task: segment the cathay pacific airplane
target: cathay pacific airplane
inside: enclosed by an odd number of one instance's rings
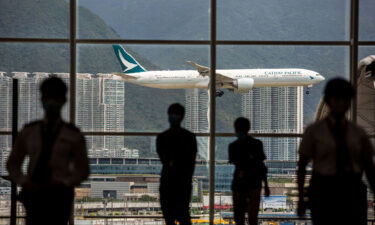
[[[198,88],[209,89],[209,84],[210,68],[203,66],[191,61],[187,62],[197,69],[195,70],[172,70],[148,71],[143,67],[120,45],[112,45],[117,58],[119,60],[123,73],[112,73],[124,81],[143,86],[155,88],[168,89],[179,89]],[[216,69],[216,85],[217,91],[216,95],[220,97],[225,93],[220,88],[228,89],[236,93],[248,93],[253,87],[267,87],[304,86],[310,87],[324,80],[324,77],[314,71],[303,69],[285,69]]]

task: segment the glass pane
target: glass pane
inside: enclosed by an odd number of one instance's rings
[[[11,131],[12,123],[12,91],[12,81],[11,77],[8,76],[6,72],[0,72],[0,97],[1,95],[0,102],[0,106],[1,104],[0,111],[0,115],[2,115],[0,118],[0,131],[6,131],[10,132]],[[0,143],[5,143],[1,141],[0,141]],[[11,146],[9,143],[9,147]]]
[[[215,215],[215,221],[218,223],[223,224],[226,222],[233,221],[233,205],[231,185],[232,183],[234,168],[234,166],[228,163],[228,145],[236,139],[233,137],[217,137],[215,141],[216,141],[215,153],[216,155],[215,168],[215,182],[214,180],[215,188],[214,198],[215,204],[214,203]]]
[[[49,76],[53,75],[60,76],[69,87],[69,76],[68,74],[70,69],[69,62],[69,46],[64,44],[31,44],[19,43],[15,44],[11,43],[0,43],[0,58],[2,59],[0,63],[0,71],[3,71],[3,77],[8,77],[3,79],[8,80],[11,78],[15,78],[19,80],[19,117],[18,124],[20,129],[24,124],[36,119],[43,117],[43,113],[40,101],[39,85],[41,84],[42,80]],[[69,104],[65,104],[62,115],[66,121],[68,118],[68,110]],[[12,88],[10,82],[7,87],[10,91]],[[67,95],[69,98],[69,93]]]
[[[373,55],[375,54],[375,46],[359,46],[358,55],[358,61],[359,61],[364,58],[368,56]]]
[[[186,40],[207,40],[209,37],[209,1],[194,0],[190,1],[166,0],[157,1],[141,0],[124,0],[120,1],[116,0],[105,1],[95,0],[77,0],[79,6],[78,11],[78,34],[79,38],[94,38],[117,39],[121,38],[128,39],[163,39]]]
[[[80,223],[82,217],[99,217],[88,219],[96,222],[105,220],[102,216],[155,216],[155,218],[140,218],[126,219],[122,218],[112,219],[106,221],[120,221],[133,224],[141,222],[156,224],[163,224],[163,220],[159,202],[159,179],[162,166],[157,155],[155,146],[156,140],[156,136],[143,136],[121,137],[123,141],[122,147],[114,150],[104,149],[98,148],[90,144],[96,140],[101,139],[120,138],[112,136],[85,136],[89,147],[89,151],[91,174],[90,178],[82,184],[76,190],[75,211],[76,221]],[[203,212],[208,212],[204,202],[208,195],[208,164],[206,159],[207,149],[207,137],[198,137],[199,151],[196,164],[192,187],[191,214],[195,219],[201,218]]]
[[[1,153],[0,162],[0,176],[4,176],[9,174],[8,173],[6,167],[6,162],[10,153],[12,147],[12,143],[11,136],[9,135],[0,135],[0,155]],[[5,183],[9,183],[7,182],[0,182],[0,185]]]
[[[10,199],[11,191],[10,182],[6,180],[1,178],[0,181],[0,217],[5,216],[10,216]],[[0,135],[0,175],[3,176],[7,175],[8,173],[6,169],[6,161],[9,155],[11,148],[11,136],[5,135]],[[1,220],[0,219],[0,224],[6,224]],[[4,222],[8,222],[9,221],[4,220]]]
[[[375,35],[373,31],[375,30],[375,26],[374,22],[375,16],[374,14],[375,6],[371,0],[362,0],[358,2],[360,7],[359,10],[359,40],[364,41],[375,41]]]
[[[11,193],[10,189],[10,182],[6,180],[2,179],[0,179],[0,216],[9,216],[10,214],[10,197]],[[1,176],[7,175],[8,173],[6,170],[6,161],[9,155],[11,148],[11,136],[5,136],[1,135],[0,138],[0,155],[1,153],[0,162],[0,172]]]
[[[53,0],[34,0],[30,1],[0,1],[0,19],[1,23],[0,30],[0,37],[19,38],[67,38],[69,33],[69,0],[65,1]]]
[[[272,40],[317,41],[340,41],[349,40],[350,10],[350,1],[335,0],[331,1],[319,0],[290,0],[281,2],[277,0],[265,1],[260,0],[250,1],[240,1],[242,0],[228,1],[222,0],[217,2],[217,35],[219,40]]]
[[[0,135],[0,177],[1,175],[0,182],[0,217],[4,217],[0,219],[0,224],[8,224],[10,215],[11,205],[11,182],[7,179],[3,179],[3,176],[8,176],[9,174],[7,170],[6,165],[8,158],[12,148],[12,139],[10,135]],[[17,201],[16,204],[17,216],[25,217],[25,210],[22,203]],[[24,220],[21,218],[17,218],[17,224],[24,224]],[[27,166],[28,161],[26,160],[23,167],[25,169]],[[20,186],[17,189],[18,193],[20,190]]]
[[[259,217],[263,222],[271,222],[260,218],[264,217],[288,217],[295,216],[296,208],[298,199],[296,197],[297,190],[296,181],[292,176],[296,174],[297,162],[297,150],[300,142],[300,138],[293,138],[255,137],[263,142],[264,152],[267,158],[265,162],[268,169],[268,179],[271,195],[269,198],[265,198],[262,191],[260,204]],[[216,158],[215,187],[215,210],[216,220],[233,221],[233,208],[232,191],[231,187],[234,173],[234,165],[228,163],[228,145],[237,139],[234,137],[217,137]]]
[[[217,57],[218,73],[236,78],[233,82],[234,88],[230,84],[221,89],[225,94],[221,97],[216,99],[217,105],[217,113],[216,124],[218,132],[233,132],[233,123],[236,118],[242,116],[249,118],[252,124],[251,132],[264,133],[302,133],[302,128],[314,120],[315,113],[325,84],[328,79],[338,76],[349,78],[349,52],[347,47],[289,46],[219,46]],[[291,79],[289,86],[277,87],[285,79]],[[304,82],[305,87],[290,87]],[[235,82],[239,82],[244,87],[239,89]],[[318,73],[324,77],[325,81],[321,82]],[[302,74],[305,81],[300,80]],[[250,69],[248,70],[236,70],[237,69]]]
[[[191,105],[200,103],[194,97],[197,92],[190,89],[183,89],[190,81],[189,76],[198,76],[197,70],[185,61],[192,60],[207,65],[208,59],[208,46],[162,46],[122,45],[127,52],[121,50],[121,46],[115,46],[115,53],[112,45],[78,45],[78,51],[79,57],[77,83],[77,124],[85,131],[148,131],[158,132],[168,128],[167,109],[170,104],[178,102],[186,107],[185,127],[195,132],[207,132],[207,119],[198,122]],[[124,70],[128,75],[122,76],[113,75],[114,72],[121,73],[120,61],[122,66],[139,64]],[[127,62],[125,58],[132,56],[136,61]],[[202,78],[206,85],[208,84],[208,77]],[[207,98],[206,94],[202,90],[202,97]],[[202,109],[206,116],[207,109]],[[155,86],[155,88],[147,86]]]

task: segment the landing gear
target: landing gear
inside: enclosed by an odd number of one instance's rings
[[[224,95],[224,91],[220,90],[216,90],[216,96],[219,97],[223,96]]]
[[[310,92],[310,87],[307,87],[305,92],[307,96]]]

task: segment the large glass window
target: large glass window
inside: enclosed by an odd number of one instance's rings
[[[271,192],[271,198],[266,198],[262,197],[260,204],[260,214],[271,214],[273,213],[286,214],[296,211],[298,198],[296,198],[297,189],[295,177],[297,166],[297,151],[301,138],[299,137],[259,137],[255,136],[255,138],[263,142],[263,149],[266,156],[265,164],[268,169],[268,179]],[[228,148],[230,143],[234,142],[238,138],[234,137],[218,137],[216,140],[217,146],[216,150],[215,175],[215,212],[220,215],[218,219],[224,219],[230,217],[233,213],[233,209],[232,190],[231,186],[234,172],[234,165],[229,163],[229,155]],[[278,204],[272,205],[273,200]]]
[[[156,218],[142,219],[143,221],[157,223],[163,220],[160,218],[161,212],[159,201],[159,182],[162,165],[157,155],[155,146],[156,140],[156,136],[143,136],[121,137],[104,135],[106,136],[85,136],[89,147],[89,152],[91,172],[90,178],[76,189],[75,212],[75,216],[88,216],[93,221],[102,220],[94,217],[113,216],[156,216]],[[199,154],[193,178],[193,185],[191,211],[193,216],[197,216],[207,209],[208,205],[204,208],[203,199],[208,197],[209,183],[207,153],[207,145],[200,144]],[[108,141],[113,142],[118,139],[122,139],[122,148],[110,149],[104,149],[96,146],[100,141],[104,142]],[[207,144],[206,137],[198,137],[198,143],[204,142]],[[77,223],[82,221],[77,218]],[[123,219],[117,219],[120,221],[126,221]]]
[[[281,2],[277,0],[265,1],[260,0],[250,1],[245,1],[237,0],[231,1],[219,0],[217,3],[217,34],[219,40],[240,40],[301,41],[339,41],[348,40],[350,32],[349,28],[350,20],[350,0],[340,0],[329,1],[320,0],[316,1],[312,0],[290,0]]]
[[[375,35],[373,31],[375,28],[374,20],[375,18],[374,14],[375,6],[371,0],[360,0],[359,3],[359,40],[364,41],[375,41]]]
[[[0,131],[3,132],[9,132],[11,131],[12,123],[12,116],[11,112],[12,102],[12,92],[13,94],[12,85],[13,85],[11,77],[7,76],[7,72],[0,72],[0,95],[2,96],[0,99],[1,109],[0,107],[0,112],[2,116],[0,118]],[[8,139],[2,139],[1,144],[2,142],[2,149],[5,146],[11,147],[11,143],[7,141],[4,141]],[[3,143],[7,143],[6,145]]]
[[[209,1],[193,0],[194,1],[183,2],[176,0],[164,0],[158,1],[140,0],[136,1],[132,0],[112,0],[103,2],[99,0],[79,0],[78,18],[79,18],[78,34],[79,38],[84,38],[117,39],[121,38],[128,39],[140,39],[147,40],[151,39],[180,40],[209,40]],[[97,33],[90,32],[91,27],[99,24],[107,26],[107,28]]]
[[[0,19],[1,23],[0,30],[0,38],[68,38],[69,30],[69,0],[65,1],[55,0],[34,0],[25,2],[21,1],[10,1],[6,0],[0,2]]]
[[[283,84],[275,84],[269,87],[257,86],[256,79],[252,87],[242,93],[235,93],[225,90],[225,94],[221,97],[216,99],[217,111],[216,125],[218,132],[233,132],[233,122],[237,117],[242,116],[250,119],[252,124],[251,132],[260,133],[302,133],[305,126],[313,121],[323,90],[326,81],[334,77],[342,77],[349,80],[349,48],[339,46],[335,47],[329,46],[218,46],[217,57],[217,63],[218,73],[222,72],[224,75],[226,69],[261,69],[263,74],[269,73],[274,71],[278,72],[283,71],[287,73],[294,71],[302,74],[290,79],[298,79],[297,77],[307,73],[312,75],[308,78],[311,84],[303,87],[281,86]],[[317,74],[321,75],[327,80],[319,81],[315,84],[314,80]],[[275,82],[276,77],[273,78],[269,77],[269,82]],[[248,73],[262,73],[256,70],[253,71],[249,70]]]
[[[11,198],[11,191],[10,182],[4,179],[0,179],[0,215],[1,217],[5,217],[10,215],[10,207],[9,209]],[[8,174],[5,168],[6,160],[8,158],[11,148],[11,136],[7,135],[0,135],[0,157],[1,155],[0,162],[0,172],[1,176],[4,176]]]
[[[359,1],[359,49],[356,42],[349,42],[356,24],[350,24],[354,10],[350,6],[355,0],[321,0],[219,1],[211,6],[209,1],[196,0],[183,2],[176,0],[120,0],[33,0],[29,1],[1,1],[0,6],[0,112],[0,175],[6,175],[5,162],[11,148],[11,99],[12,78],[19,79],[19,127],[43,116],[38,87],[42,80],[53,74],[64,79],[70,88],[69,98],[73,97],[63,110],[63,117],[77,125],[86,135],[91,171],[91,177],[76,189],[75,214],[77,224],[89,219],[96,223],[108,223],[107,217],[140,217],[136,218],[111,218],[112,223],[163,223],[159,202],[158,190],[161,165],[155,148],[156,134],[168,128],[167,107],[175,101],[185,106],[186,112],[183,126],[197,134],[198,153],[193,181],[191,211],[195,224],[208,223],[210,215],[218,223],[224,223],[233,218],[230,186],[234,167],[228,163],[228,144],[234,140],[233,121],[240,116],[250,118],[252,125],[251,133],[263,141],[271,180],[275,188],[273,195],[281,203],[280,208],[267,210],[262,199],[261,214],[275,213],[279,215],[295,214],[296,193],[294,175],[298,158],[297,151],[304,128],[313,121],[326,80],[337,76],[352,80],[357,60],[353,58],[358,50],[358,59],[374,54],[374,17],[372,0]],[[219,78],[234,69],[299,69],[322,75],[325,80],[311,87],[263,87],[249,87],[247,79],[247,90],[238,91],[239,83],[235,83],[230,87],[234,92],[221,88]],[[0,180],[0,216],[9,216],[9,183]],[[151,82],[133,82],[136,76],[128,71],[138,72],[148,70],[155,79]],[[190,82],[189,74],[202,77],[200,88],[177,85],[176,80]],[[212,56],[215,60],[217,82],[210,82]],[[218,94],[225,93],[220,97],[210,96],[208,88],[216,84]],[[371,105],[359,100],[358,111],[362,106],[368,111]],[[169,84],[160,85],[165,82],[160,74],[168,74]],[[19,206],[18,215],[23,215],[23,209]],[[216,126],[215,132],[210,132],[210,126]],[[216,37],[211,35],[215,25]],[[209,104],[214,97],[217,104]],[[216,118],[209,118],[213,110]],[[210,138],[215,138],[215,144],[209,142]],[[370,130],[374,123],[367,123]],[[213,152],[216,159],[209,159]],[[215,10],[216,18],[210,17]],[[125,59],[134,58],[130,63]]]
[[[167,109],[171,103],[178,102],[187,108],[185,124],[189,129],[195,127],[194,113],[196,101],[195,96],[196,91],[180,89],[171,85],[166,89],[154,88],[147,86],[158,85],[162,82],[160,76],[169,71],[168,76],[172,79],[180,79],[178,70],[189,70],[188,74],[194,75],[199,73],[187,61],[194,60],[207,65],[208,59],[208,46],[184,46],[168,45],[164,46],[148,45],[124,45],[115,46],[123,47],[128,55],[132,56],[145,71],[161,71],[159,72],[150,72],[155,79],[154,83],[147,82],[138,84],[132,83],[132,75],[125,77],[110,74],[116,72],[121,74],[123,60],[121,60],[122,55],[118,49],[114,50],[114,45],[78,45],[78,67],[76,95],[77,108],[76,113],[76,122],[84,131],[116,132],[122,131],[139,132],[159,132],[168,128]],[[196,129],[195,132],[207,132],[208,126],[203,130]],[[134,74],[133,79],[137,77],[142,80],[142,75]],[[207,122],[207,112],[202,119]],[[205,103],[208,100],[206,94]]]
[[[40,100],[41,98],[39,87],[42,81],[47,77],[53,75],[61,77],[69,87],[69,47],[65,44],[53,44],[9,43],[0,43],[0,56],[2,59],[0,63],[0,71],[3,71],[0,77],[2,86],[1,91],[5,95],[2,95],[2,105],[1,109],[7,111],[7,115],[11,115],[11,101],[12,97],[10,94],[12,90],[11,79],[18,79],[19,86],[18,93],[19,97],[18,102],[19,111],[18,116],[18,124],[19,128],[29,122],[43,117],[43,112]],[[64,106],[62,114],[63,118],[69,119],[69,102]]]

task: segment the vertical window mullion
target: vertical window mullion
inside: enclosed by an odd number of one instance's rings
[[[70,46],[70,75],[69,79],[70,83],[70,89],[69,110],[69,119],[71,123],[75,124],[76,121],[75,116],[75,112],[76,108],[75,104],[76,100],[76,66],[76,32],[76,23],[77,25],[76,16],[76,6],[76,0],[70,0],[70,34],[69,38]],[[73,200],[71,213],[69,221],[69,225],[74,225],[74,220],[75,214],[74,216],[75,209],[74,211],[75,204]]]
[[[76,0],[70,0],[70,35],[69,39],[70,45],[70,91],[69,112],[70,122],[74,124],[76,122],[75,117],[75,104],[76,100],[75,96],[76,84],[76,52],[76,23],[77,25],[76,16]]]
[[[357,92],[357,87],[358,69],[357,71],[358,65],[358,47],[359,13],[359,0],[351,0],[350,13],[351,11],[350,24],[350,80],[351,84],[355,87],[355,91]],[[351,106],[350,113],[351,120],[355,123],[357,122],[357,96],[353,98]]]
[[[215,145],[216,113],[216,7],[216,0],[211,0],[210,9],[211,14],[210,15],[210,64],[211,62],[210,69],[211,67],[210,74],[209,101],[209,135],[210,133],[209,140],[209,177],[210,175],[209,184],[209,217],[210,225],[214,225],[214,210],[215,198],[214,200],[215,192]]]

